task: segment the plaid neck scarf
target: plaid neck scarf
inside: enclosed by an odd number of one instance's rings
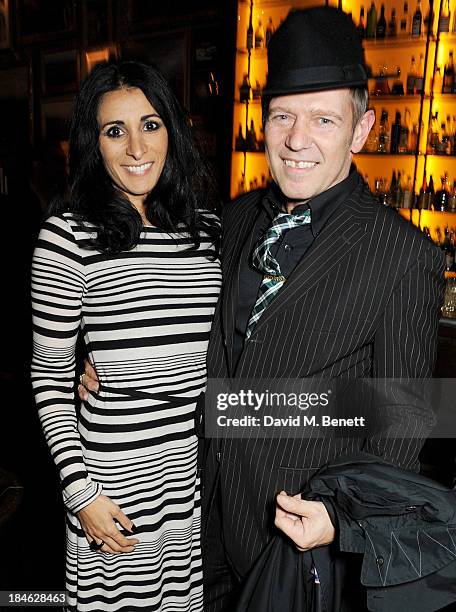
[[[245,338],[248,339],[264,311],[275,296],[280,290],[286,279],[281,273],[280,265],[271,254],[271,248],[283,235],[288,230],[311,222],[311,218],[310,209],[298,214],[280,213],[275,217],[271,226],[260,240],[254,250],[252,256],[252,262],[255,268],[264,274],[257,299],[249,319]]]

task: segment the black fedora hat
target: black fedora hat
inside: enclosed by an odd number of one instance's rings
[[[302,10],[292,10],[271,38],[268,47],[268,79],[262,95],[271,96],[338,88],[362,86],[367,84],[367,73],[365,65],[364,54],[355,25],[350,16],[338,9],[326,5]]]

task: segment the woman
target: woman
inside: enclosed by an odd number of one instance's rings
[[[34,256],[33,276],[34,330],[33,384],[43,430],[60,474],[67,513],[67,569],[68,609],[81,611],[126,610],[202,611],[199,482],[196,469],[197,441],[194,432],[195,401],[205,386],[205,356],[213,312],[222,280],[215,251],[219,231],[215,217],[208,211],[212,202],[209,176],[192,140],[191,131],[173,93],[157,69],[135,62],[98,65],[84,83],[76,100],[70,135],[70,192],[43,226]],[[75,347],[79,329],[100,380],[100,388],[77,411],[74,400]]]

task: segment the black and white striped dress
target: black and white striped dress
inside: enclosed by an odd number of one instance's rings
[[[67,585],[70,611],[201,611],[203,606],[200,537],[200,496],[196,465],[197,443],[193,430],[196,399],[204,388],[206,376],[206,352],[213,313],[221,282],[219,262],[211,258],[212,247],[204,238],[198,250],[189,249],[189,239],[177,234],[167,234],[156,228],[145,226],[139,244],[132,250],[113,257],[83,247],[90,235],[68,212],[61,217],[51,217],[43,226],[34,256],[33,273],[34,344],[32,377],[41,424],[60,474],[67,513]],[[137,527],[135,535],[140,541],[133,552],[117,555],[91,552],[75,513],[102,493],[116,502]],[[74,401],[75,345],[80,327],[100,380],[100,391],[78,410]]]

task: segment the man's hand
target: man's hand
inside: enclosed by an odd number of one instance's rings
[[[99,387],[98,378],[95,370],[92,366],[87,359],[83,362],[85,367],[84,372],[80,377],[80,383],[78,386],[78,392],[79,398],[83,401],[87,401],[89,397],[88,391],[98,392]]]
[[[335,538],[335,530],[325,506],[322,502],[308,501],[301,499],[300,495],[290,497],[283,491],[277,495],[275,523],[276,527],[283,531],[296,545],[299,550],[304,551],[317,547],[330,544]]]
[[[95,550],[114,554],[134,551],[134,546],[140,541],[135,538],[126,538],[120,531],[116,524],[116,521],[126,530],[133,534],[135,528],[132,522],[122,511],[119,506],[106,496],[100,495],[92,502],[80,510],[77,514],[79,520],[88,540],[89,544],[95,545]]]

